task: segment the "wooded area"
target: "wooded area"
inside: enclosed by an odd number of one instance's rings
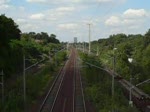
[[[150,36],[150,28],[144,35],[140,34],[128,34],[130,35],[122,34],[115,34],[106,39],[100,39],[97,41],[93,41],[91,45],[92,45],[92,49],[97,49],[98,46],[99,50],[99,60],[101,60],[103,64],[104,64],[112,69],[113,69],[113,58],[115,58],[115,71],[124,78],[128,80],[130,80],[130,78],[133,78],[132,83],[136,85],[136,84],[141,82],[145,80],[150,78]],[[141,85],[140,88],[144,89],[144,91],[148,94],[150,94],[150,87],[148,83],[147,84]],[[130,58],[131,58],[134,60],[130,63],[128,59],[129,59]]]
[[[60,44],[59,40],[57,39],[55,34],[51,34],[50,36],[45,32],[37,33],[33,32],[25,33],[21,33],[21,32],[18,26],[14,21],[13,19],[9,18],[4,15],[0,15],[0,72],[3,71],[4,75],[5,76],[1,76],[5,79],[3,83],[0,79],[0,83],[4,84],[2,89],[0,89],[0,102],[0,111],[9,112],[20,112],[24,111],[24,103],[27,103],[26,107],[27,111],[32,111],[33,105],[35,105],[38,101],[41,96],[45,94],[46,90],[50,83],[54,79],[59,68],[66,58],[66,53],[63,47],[63,44]],[[24,102],[23,85],[23,72],[27,72],[25,74],[26,81],[25,79],[26,87],[26,102]],[[32,66],[31,69],[26,69],[31,66]],[[2,99],[4,100],[2,103]],[[58,51],[63,50],[60,52]]]
[[[37,33],[33,32],[25,33],[21,33],[20,29],[19,29],[17,24],[10,18],[8,18],[4,15],[1,15],[0,18],[0,69],[4,71],[6,76],[8,76],[14,73],[16,73],[22,71],[23,59],[23,55],[25,55],[27,59],[28,58],[35,59],[36,61],[40,59],[41,59],[40,55],[45,54],[53,53],[54,55],[55,50],[59,50],[61,46],[59,43],[60,43],[58,39],[56,39],[56,35],[55,34],[51,34],[50,36],[45,32]],[[34,63],[30,61],[30,65],[32,63]]]

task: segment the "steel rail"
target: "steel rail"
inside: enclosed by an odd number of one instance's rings
[[[84,112],[86,112],[86,106],[84,93],[83,89],[82,78],[81,77],[79,68],[78,67],[78,72],[80,80],[81,89],[83,102],[84,110]],[[77,66],[79,66],[79,62],[77,62]]]
[[[67,63],[65,65],[63,74],[62,74],[63,76],[62,76],[61,82],[60,82],[59,88],[58,88],[54,101],[52,105],[50,112],[53,112],[54,109],[54,106],[55,106],[58,96],[61,89],[62,85],[63,84],[64,78],[66,74],[66,70],[68,70],[66,68],[68,66],[68,64],[70,61],[67,61]],[[72,51],[71,51],[72,52]],[[71,54],[72,54],[72,53]]]
[[[75,112],[80,112],[78,111],[82,112],[86,112],[86,106],[84,94],[82,81],[80,72],[80,68],[79,64],[78,57],[77,53],[75,52],[76,53],[75,57],[76,55],[75,60],[75,74],[76,72],[75,76],[76,74],[75,79],[75,83],[77,84],[74,84],[78,87],[75,88],[76,92],[75,90],[76,95],[77,96],[75,96],[77,100],[76,103],[77,104],[75,110],[76,108]],[[83,105],[78,105],[78,103],[81,103]],[[80,96],[81,94],[81,98]]]
[[[75,93],[76,89],[75,91],[76,85],[76,65],[75,67],[76,62],[74,58],[74,74],[73,79],[74,77],[73,84],[74,88],[73,89],[73,112],[75,112]]]
[[[42,112],[43,109],[45,104],[48,99],[48,98],[52,91],[54,87],[57,82],[58,78],[61,77],[62,73],[63,70],[68,62],[69,61],[67,61],[64,66],[60,69],[58,74],[54,80],[54,83],[53,81],[52,85],[47,94],[43,101],[43,103],[41,104],[39,112]]]
[[[64,78],[65,74],[65,73],[64,71],[62,78],[58,89],[53,103],[51,108],[50,112],[53,112],[54,107],[57,99],[58,97],[58,95],[60,91]]]

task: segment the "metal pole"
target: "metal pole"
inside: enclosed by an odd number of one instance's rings
[[[25,55],[23,55],[23,89],[24,101],[24,111],[26,111],[26,82],[25,69]]]
[[[85,53],[85,41],[83,45],[84,45],[83,48],[84,46],[84,51]]]
[[[132,90],[135,86],[132,86],[130,88],[129,104],[131,107],[133,107],[133,101],[132,101]],[[138,86],[148,82],[150,81],[150,79],[148,79],[140,83],[136,84],[136,88]],[[132,78],[130,78],[130,84],[132,80]],[[132,84],[131,85],[132,85]]]
[[[55,58],[55,64],[57,67],[56,56],[56,50],[54,50]]]
[[[114,81],[115,69],[115,50],[113,53],[113,69],[112,82],[112,100],[114,96]]]
[[[97,45],[97,55],[96,53],[97,57],[99,54],[99,50],[98,52],[99,49]]]
[[[137,86],[141,85],[150,81],[150,79],[148,79],[138,84],[135,85]]]
[[[89,24],[89,55],[91,52],[91,24],[89,22],[88,26]]]
[[[114,106],[113,108],[114,102],[114,80],[115,68],[115,60],[114,62],[115,59],[113,55],[113,68],[112,81],[112,112],[114,112]]]
[[[83,53],[84,51],[84,41],[82,45]]]
[[[114,103],[114,77],[115,77],[115,63],[116,63],[116,58],[115,58],[115,51],[117,48],[114,47],[114,49],[113,48],[112,103]],[[114,112],[114,108],[112,107],[112,112]],[[113,105],[112,105],[113,106]]]
[[[1,76],[2,80],[2,106],[4,103],[4,73],[2,69],[2,78]]]
[[[49,51],[49,61],[51,62],[50,50]]]
[[[131,84],[129,96],[129,104],[132,108],[133,107],[132,103],[133,105],[132,100],[132,78],[130,76],[130,84]]]

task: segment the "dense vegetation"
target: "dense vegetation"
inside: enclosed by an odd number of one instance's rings
[[[2,100],[0,96],[0,111],[3,109],[4,112],[20,112],[24,111],[23,89],[23,77],[22,79],[24,59],[25,59],[25,68],[26,68],[42,60],[44,60],[42,62],[28,70],[26,70],[26,84],[27,88],[26,89],[27,99],[26,104],[28,104],[26,108],[27,108],[28,112],[29,107],[37,102],[38,98],[43,95],[46,91],[46,89],[55,76],[54,74],[58,69],[59,67],[66,58],[66,54],[65,50],[60,50],[64,48],[63,47],[60,43],[55,34],[51,34],[50,36],[45,32],[38,33],[32,32],[27,33],[23,33],[19,30],[18,25],[12,20],[14,19],[9,18],[4,15],[0,15],[0,73],[2,69],[4,72],[4,92],[5,94],[3,107],[1,102]],[[0,94],[1,96],[1,88],[0,90]]]
[[[7,18],[5,15],[1,15],[0,18],[0,58],[0,67],[1,71],[3,69],[5,73],[5,75],[9,76],[11,72],[11,74],[17,71],[21,71],[22,70],[23,56],[24,54],[27,58],[31,58],[40,59],[39,55],[42,55],[43,53],[48,54],[53,52],[53,53],[55,52],[51,50],[57,49],[60,49],[61,45],[58,43],[60,43],[58,39],[56,39],[56,35],[52,34],[50,36],[46,33],[44,32],[38,33],[36,34],[35,32],[23,33],[21,35],[21,32],[18,27],[18,26],[11,18]]]
[[[112,35],[108,38],[104,39],[100,39],[97,41],[93,41],[91,44],[91,55],[89,55],[81,53],[82,60],[85,61],[81,64],[83,64],[82,72],[84,83],[85,89],[86,99],[93,103],[96,108],[96,111],[103,112],[107,112],[112,110],[113,108],[115,111],[124,112],[136,112],[139,111],[135,108],[130,108],[128,102],[129,101],[125,98],[121,88],[118,84],[119,83],[115,82],[115,95],[112,99],[111,85],[112,87],[111,81],[111,77],[107,72],[102,69],[95,68],[95,67],[87,64],[86,62],[90,63],[99,67],[100,68],[105,68],[113,70],[119,75],[128,80],[132,79],[132,83],[135,85],[148,79],[150,79],[150,47],[150,30],[148,30],[145,35],[138,34],[134,35],[132,34],[128,35],[124,34],[118,34]],[[143,91],[150,95],[150,88],[149,83],[145,83],[145,84],[139,86]],[[83,47],[80,42],[79,48],[83,48]],[[128,60],[132,58],[132,63]],[[87,43],[81,43],[83,44],[87,46]]]
[[[16,49],[12,49],[10,45],[12,39],[13,40],[20,40],[21,35],[21,31],[19,30],[17,25],[16,24],[11,18],[7,18],[5,15],[1,15],[0,18],[0,69],[4,69],[6,71],[12,71],[12,67],[14,64],[18,64],[19,63],[15,63],[15,61],[14,57],[19,58],[17,55],[17,52],[14,52],[12,51]],[[19,49],[18,52],[20,52]]]
[[[105,39],[100,39],[97,41],[93,41],[92,44],[92,49],[95,49],[96,52],[98,46],[99,50],[99,54],[98,58],[102,61],[103,64],[112,69],[113,69],[113,58],[115,58],[115,71],[120,75],[126,79],[129,80],[129,78],[133,78],[132,83],[135,84],[139,83],[145,80],[150,79],[150,37],[150,30],[148,30],[145,35],[137,34],[136,35],[130,34],[131,35],[121,34],[111,35],[109,38]],[[146,83],[138,87],[142,88],[147,94],[150,94],[150,87],[148,83],[146,85]],[[129,62],[128,59],[131,58],[133,59],[132,63]]]
[[[88,100],[91,102],[92,102],[96,109],[96,112],[108,112],[113,110],[119,112],[138,112],[138,110],[134,107],[135,108],[130,108],[128,104],[128,100],[124,97],[122,90],[117,82],[115,82],[115,92],[114,97],[112,97],[111,86],[111,79],[112,79],[110,75],[105,71],[101,69],[99,69],[90,65],[87,65],[87,62],[91,64],[93,64],[99,67],[103,68],[101,61],[95,56],[89,56],[86,54],[84,54],[80,53],[81,57],[83,61],[83,63],[82,63],[84,67],[82,70],[82,75],[84,83],[84,91],[86,96],[86,100]]]

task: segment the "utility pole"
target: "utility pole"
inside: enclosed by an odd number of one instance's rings
[[[114,47],[113,50],[113,69],[112,82],[112,99],[114,96],[114,83],[115,71],[116,58],[115,54],[115,50],[116,50],[118,49]]]
[[[115,69],[115,57],[113,57],[113,70],[112,83],[112,99],[114,95],[114,81]]]
[[[24,106],[24,112],[27,112],[28,108],[27,110],[27,99],[26,95],[27,97],[26,92],[26,70],[28,70],[33,67],[37,65],[43,61],[44,61],[43,57],[42,60],[31,65],[27,67],[26,66],[26,60],[35,60],[33,59],[26,59],[25,54],[23,54],[23,92]],[[41,55],[40,54],[40,56],[41,56]]]
[[[24,101],[24,111],[26,112],[26,82],[25,69],[26,69],[25,66],[25,55],[23,55],[23,89]]]
[[[96,54],[98,57],[99,53],[99,49],[97,45],[97,54]]]
[[[132,97],[132,93],[131,89],[132,91],[131,87],[132,89],[132,85],[130,88],[129,95],[129,104],[132,108],[133,106]],[[130,68],[130,84],[132,84],[132,78],[133,80],[131,69],[131,65]],[[132,58],[128,58],[129,63],[131,64],[133,61],[133,59]]]
[[[83,53],[84,51],[84,41],[82,46],[83,48]]]
[[[4,103],[4,74],[3,69],[0,75],[1,77],[1,84],[0,82],[2,89],[2,106]]]
[[[118,49],[114,47],[113,50],[113,68],[112,81],[112,101],[114,104],[114,85],[115,71],[115,67],[116,61],[115,50]],[[112,112],[114,112],[114,108],[112,106]]]
[[[130,90],[129,103],[130,106],[133,107],[132,94],[132,89],[133,89],[138,86],[142,85],[142,84],[150,82],[150,79],[148,79],[146,80],[135,85],[136,86],[131,85]]]
[[[69,42],[67,42],[67,46],[66,47],[68,53],[69,49],[68,51],[69,48]]]
[[[89,24],[89,55],[91,52],[91,24],[89,22],[88,26]]]

